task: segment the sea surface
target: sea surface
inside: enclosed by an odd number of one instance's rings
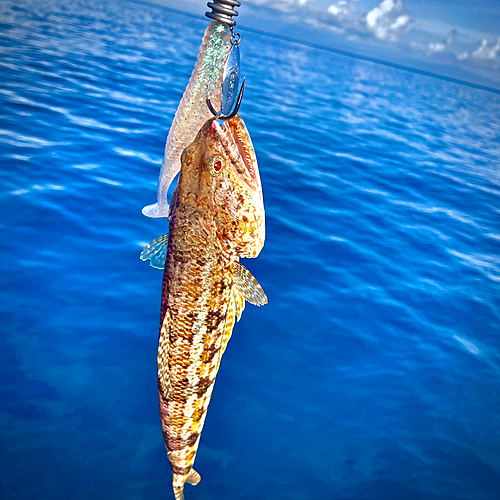
[[[267,215],[267,241],[259,258],[244,262],[265,289],[270,303],[261,309],[249,305],[235,328],[219,373],[195,465],[204,480],[196,487],[186,486],[186,500],[498,500],[500,489],[500,95],[258,34],[241,28],[242,71],[247,83],[241,111],[253,139],[259,162]],[[138,259],[143,245],[167,231],[167,220],[144,218],[141,208],[156,201],[156,187],[167,133],[196,59],[207,19],[186,16],[160,7],[120,0],[0,0],[0,497],[4,500],[172,500],[171,473],[161,434],[157,403],[156,358],[162,273]]]

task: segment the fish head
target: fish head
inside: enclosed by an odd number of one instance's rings
[[[233,118],[226,120],[220,125],[216,118],[209,119],[202,127],[193,143],[184,150],[181,159],[182,166],[179,182],[179,202],[194,205],[198,213],[210,223],[216,238],[221,245],[223,250],[239,257],[256,257],[263,247],[265,236],[265,217],[261,182],[255,153],[251,139],[242,118],[237,113]]]

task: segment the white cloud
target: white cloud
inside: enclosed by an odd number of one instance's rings
[[[361,27],[360,21],[362,16],[357,10],[357,4],[358,0],[341,0],[336,3],[329,6],[326,12],[316,12],[315,19],[312,24],[318,27],[323,26],[337,33],[344,33],[348,30],[359,30]],[[346,37],[351,36],[346,34]]]
[[[445,51],[445,50],[447,47],[447,45],[439,42],[430,42],[428,46],[428,51],[432,53],[437,53]]]
[[[366,12],[359,5],[366,5],[369,1],[349,0],[244,0],[259,7],[261,17],[266,10],[268,21],[287,24],[299,34],[301,27],[305,24],[315,28],[319,34],[316,40],[343,48],[344,40],[349,50],[358,51],[361,55],[372,54],[391,60],[392,54],[397,62],[404,61],[405,51],[408,55],[408,64],[414,64],[418,67],[432,61],[434,70],[441,63],[444,73],[450,70],[453,75],[458,65],[462,71],[500,83],[500,38],[493,38],[491,33],[483,33],[454,26],[435,19],[414,19],[409,13],[402,0],[377,0],[379,5]]]
[[[348,20],[357,15],[357,10],[356,5],[359,0],[340,0],[335,4],[328,6],[328,12],[333,16],[340,22]]]
[[[398,35],[406,30],[411,20],[407,10],[404,6],[402,0],[383,0],[378,6],[371,10],[366,15],[366,24],[368,28],[378,39],[394,42],[398,40]]]
[[[472,58],[480,60],[495,60],[500,49],[500,38],[499,36],[495,44],[490,47],[486,39],[482,39],[480,46],[471,54]]]
[[[446,36],[442,36],[437,39],[433,34],[424,31],[412,29],[408,36],[404,41],[404,42],[408,43],[411,48],[418,51],[424,51],[427,55],[442,54],[446,53],[448,55],[457,53],[455,43],[460,36],[456,29],[449,30]]]
[[[356,31],[362,28],[360,21],[363,15],[358,12],[356,7],[358,0],[340,0],[336,3],[331,5],[325,10],[319,10],[307,7],[307,13],[305,9],[301,20],[321,30],[327,29],[337,34],[344,34],[347,38],[352,34],[352,30]]]

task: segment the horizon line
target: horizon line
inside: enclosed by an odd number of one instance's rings
[[[363,55],[337,48],[283,35],[278,35],[254,28],[250,28],[240,24],[241,28],[257,34],[321,50],[384,66],[389,67],[416,74],[454,83],[500,95],[500,89],[481,84],[475,83],[460,79],[443,75],[429,71],[423,70],[373,57]],[[208,19],[205,15],[201,15],[169,7],[151,0],[125,0],[130,2],[149,5],[159,7],[172,12],[201,20]]]

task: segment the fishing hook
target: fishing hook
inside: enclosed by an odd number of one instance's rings
[[[243,78],[242,84],[239,92],[234,110],[228,115],[223,115],[221,111],[217,112],[214,108],[209,98],[206,99],[207,106],[213,115],[218,119],[224,120],[228,120],[234,117],[238,113],[240,105],[242,100],[245,82],[245,78]]]
[[[238,7],[242,4],[237,0],[215,0],[212,2],[208,2],[207,6],[212,9],[212,12],[206,12],[205,15],[210,18],[217,21],[230,27],[234,27],[236,25],[236,21],[231,18],[234,16],[238,16],[238,12],[234,11],[234,7]]]

